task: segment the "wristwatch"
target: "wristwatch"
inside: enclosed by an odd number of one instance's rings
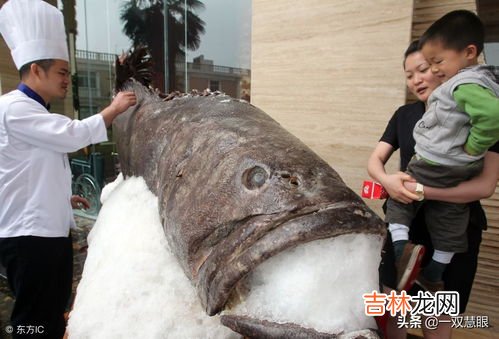
[[[416,200],[420,201],[424,200],[424,186],[421,184],[420,183],[416,183],[416,187],[415,192],[418,197],[418,199]]]

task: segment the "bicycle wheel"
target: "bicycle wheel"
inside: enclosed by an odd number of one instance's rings
[[[94,177],[88,174],[83,174],[78,177],[74,183],[74,189],[73,194],[78,195],[85,198],[89,201],[90,207],[84,211],[86,215],[97,216],[101,206],[100,200],[101,190],[97,182]]]

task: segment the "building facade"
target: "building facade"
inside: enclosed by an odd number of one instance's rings
[[[411,41],[418,38],[430,24],[447,12],[458,9],[467,9],[478,13],[485,23],[486,40],[491,48],[499,42],[499,2],[492,0],[427,0],[343,1],[253,0],[252,27],[252,103],[265,111],[308,145],[331,165],[354,191],[360,193],[363,180],[369,177],[366,170],[368,157],[377,143],[394,111],[408,100],[406,92],[405,77],[402,67],[403,53]],[[483,235],[478,269],[467,314],[487,316],[492,327],[484,331],[483,337],[497,337],[499,320],[499,271],[496,266],[499,256],[499,189],[491,198],[482,200],[488,219],[488,229]],[[395,155],[390,161],[387,170],[392,173],[398,170],[399,160]],[[381,201],[366,201],[373,209],[382,215]],[[485,59],[488,59],[486,46]]]
[[[79,118],[82,119],[97,113],[108,105],[113,95],[115,71],[114,64],[118,55],[80,50],[76,50],[77,84],[75,92],[78,97]],[[194,90],[202,91],[206,89],[223,92],[235,98],[249,99],[250,91],[250,81],[251,73],[249,69],[245,69],[216,65],[210,60],[206,60],[202,55],[194,59],[194,62],[178,63],[176,75],[178,79],[179,86],[187,92]],[[187,69],[187,78],[184,76]],[[187,79],[187,86],[184,85]]]

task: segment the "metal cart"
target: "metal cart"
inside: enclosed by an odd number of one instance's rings
[[[108,163],[105,167],[112,165],[112,169],[107,171],[108,178],[104,175],[104,156],[98,152],[94,152],[87,156],[73,158],[70,162],[73,179],[72,184],[72,193],[86,198],[90,204],[90,208],[86,210],[82,209],[75,210],[74,214],[95,219],[101,207],[100,197],[102,189],[106,183],[114,181],[120,172],[120,166],[118,154],[114,150],[111,154],[112,163]]]
[[[89,202],[91,208],[79,210],[75,210],[75,214],[81,215],[87,217],[96,218],[97,215],[101,207],[100,197],[102,188],[104,184],[103,171],[104,163],[102,153],[95,152],[90,154],[87,158],[72,158],[70,164],[73,178],[72,185],[72,193],[86,198]]]

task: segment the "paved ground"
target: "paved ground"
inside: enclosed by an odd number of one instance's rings
[[[87,243],[87,235],[94,223],[94,220],[75,216],[77,226],[76,230],[72,231],[73,240],[74,260],[73,292],[71,299],[71,305],[73,300],[78,282],[80,281],[84,263],[86,257]],[[5,327],[9,322],[10,315],[13,305],[13,297],[10,291],[6,280],[2,277],[0,277],[0,338],[10,338],[5,331]]]

